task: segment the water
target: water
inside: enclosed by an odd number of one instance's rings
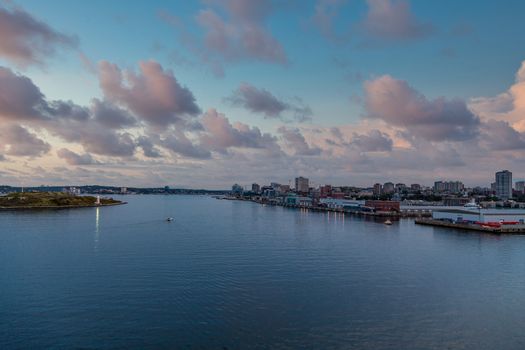
[[[225,349],[269,348],[287,349],[524,349],[525,344],[525,237],[485,235],[414,225],[412,220],[402,220],[389,227],[372,221],[330,213],[318,213],[201,197],[177,196],[126,196],[128,204],[123,206],[57,211],[23,212],[0,212],[0,349]],[[170,215],[175,221],[165,222]]]

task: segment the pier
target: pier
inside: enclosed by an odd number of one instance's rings
[[[430,217],[432,214],[430,210],[424,209],[402,209],[399,211],[368,211],[353,209],[337,208],[333,207],[317,206],[284,203],[275,201],[269,201],[253,199],[232,197],[215,197],[218,199],[248,201],[263,205],[276,206],[293,209],[309,210],[317,212],[333,212],[365,217],[403,218],[417,218]]]
[[[525,224],[509,225],[502,225],[499,227],[489,227],[471,223],[461,223],[451,222],[443,220],[439,220],[428,218],[419,218],[415,220],[415,224],[457,229],[472,231],[489,233],[498,234],[516,234],[520,235],[525,234]]]

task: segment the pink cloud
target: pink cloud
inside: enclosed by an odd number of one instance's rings
[[[428,23],[421,22],[411,13],[409,2],[404,0],[366,0],[369,8],[367,14],[360,26],[368,37],[373,40],[384,42],[399,40],[406,40],[422,38],[429,35],[433,30],[432,26]]]
[[[515,80],[508,90],[494,97],[485,97],[475,98],[471,100],[469,106],[478,113],[483,119],[487,120],[492,119],[506,122],[520,132],[525,132],[525,61],[523,61],[515,76]]]
[[[19,125],[13,124],[0,127],[0,149],[3,149],[4,154],[15,156],[23,156],[38,157],[47,153],[51,148],[50,144],[39,138],[36,134],[29,131],[25,128]]]
[[[41,21],[37,19],[19,7],[12,6],[8,7],[0,5],[0,56],[3,57],[17,65],[23,67],[32,64],[36,64],[40,65],[51,56],[55,54],[58,49],[63,48],[72,48],[76,46],[76,39],[70,36],[60,33]]]
[[[103,60],[99,65],[99,80],[101,89],[108,100],[126,107],[147,124],[157,127],[162,127],[179,122],[197,115],[201,111],[196,104],[195,98],[190,90],[180,84],[171,70],[164,70],[160,64],[154,61],[144,61],[139,64],[139,73],[129,70],[122,70],[116,65]]]
[[[251,127],[242,123],[235,123],[233,126],[228,119],[223,114],[219,113],[214,109],[210,109],[202,116],[202,121],[205,131],[200,137],[200,141],[203,146],[211,150],[223,153],[227,152],[228,148],[232,147],[241,148],[266,149],[278,149],[276,142],[276,138],[267,133],[263,133],[256,127]]]
[[[364,83],[366,116],[373,119],[380,119],[391,125],[404,128],[413,136],[420,137],[435,141],[441,141],[448,140],[457,141],[471,139],[477,135],[480,122],[478,116],[471,112],[464,101],[459,99],[447,99],[442,97],[430,100],[409,85],[406,81],[398,80],[388,75],[385,75]]]

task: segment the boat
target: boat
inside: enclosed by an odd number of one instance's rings
[[[392,222],[391,221],[387,219],[388,220],[384,221],[384,224],[387,225],[392,225]]]
[[[165,220],[169,222],[170,222],[174,220],[174,218],[173,217],[169,217]]]
[[[471,202],[468,203],[463,206],[466,209],[479,209],[482,207],[476,203],[474,199],[472,199]]]

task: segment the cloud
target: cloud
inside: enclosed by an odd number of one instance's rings
[[[80,106],[70,101],[48,101],[37,86],[27,77],[16,74],[7,68],[0,67],[0,120],[13,123],[21,122],[36,128],[43,128],[69,142],[81,144],[88,151],[98,154],[114,156],[132,156],[135,149],[135,143],[130,135],[126,133],[117,133],[110,129],[132,126],[132,119],[126,112],[105,102],[94,100],[92,109]],[[10,132],[4,131],[4,143],[11,145],[8,154],[15,155],[39,155],[49,150],[49,145],[32,134],[22,127],[11,127]],[[17,135],[22,139],[18,142],[9,135]],[[33,152],[28,148],[32,146],[36,147]]]
[[[94,119],[102,125],[109,128],[114,129],[119,129],[136,126],[137,122],[136,119],[127,111],[114,105],[108,101],[102,101],[98,99],[93,99],[91,109]]]
[[[376,129],[371,130],[366,134],[360,134],[354,133],[351,144],[356,146],[360,151],[365,152],[390,151],[392,150],[393,142],[390,136]]]
[[[145,136],[142,136],[137,139],[137,147],[138,145],[141,149],[142,148],[144,155],[149,158],[158,158],[162,156],[160,152],[149,138]]]
[[[378,42],[387,42],[411,40],[423,38],[431,34],[433,30],[432,24],[419,21],[412,13],[408,1],[402,0],[367,0],[368,8],[368,12],[365,18],[360,24],[361,28],[369,39]]]
[[[318,29],[322,36],[331,41],[338,43],[346,41],[350,38],[350,32],[341,34],[336,32],[334,23],[339,16],[342,8],[349,0],[318,0],[315,6],[314,13],[310,21]]]
[[[70,165],[82,165],[99,164],[99,162],[94,159],[89,153],[79,154],[65,148],[63,148],[57,151],[57,156],[63,159]]]
[[[266,89],[259,89],[256,87],[247,83],[242,83],[237,90],[233,91],[233,95],[225,99],[233,105],[242,107],[254,113],[261,114],[266,118],[283,118],[282,114],[285,112],[290,112],[297,121],[303,121],[311,119],[312,110],[308,107],[300,104],[294,104],[286,102],[278,98]],[[303,103],[300,99],[298,102]]]
[[[48,118],[47,121],[54,119],[60,119],[62,118],[75,120],[80,121],[87,121],[90,117],[91,111],[86,107],[80,106],[71,101],[63,101],[60,100],[56,101],[46,102],[46,106],[44,114]]]
[[[477,136],[480,123],[479,117],[471,112],[464,101],[459,99],[448,100],[442,97],[433,100],[429,100],[423,95],[414,89],[405,81],[395,79],[388,75],[385,75],[373,80],[364,83],[366,116],[373,119],[380,119],[391,125],[404,128],[409,131],[411,135],[434,141],[458,141],[471,139]]]
[[[272,11],[270,1],[259,0],[249,1],[227,0],[220,3],[229,16],[229,21],[211,9],[202,10],[197,16],[197,22],[205,30],[204,46],[208,53],[217,55],[226,61],[235,61],[248,58],[269,62],[282,64],[287,62],[287,57],[281,45],[265,28],[265,21]]]
[[[321,149],[317,147],[311,147],[306,141],[299,129],[295,128],[287,128],[283,126],[278,129],[278,131],[282,136],[282,138],[286,145],[293,151],[295,156],[316,156],[321,154]]]
[[[160,144],[165,148],[172,152],[180,155],[186,157],[198,159],[211,159],[211,152],[197,144],[193,143],[183,132],[179,131],[174,131],[169,133],[167,137],[161,139]]]
[[[505,121],[489,120],[482,125],[483,133],[481,139],[482,142],[487,144],[487,147],[491,150],[501,151],[502,150],[521,150],[525,149],[525,134],[517,131]]]
[[[42,65],[44,61],[55,54],[58,49],[69,48],[75,48],[78,41],[74,38],[61,33],[55,30],[43,22],[37,19],[19,7],[11,6],[7,7],[0,4],[0,56],[10,61],[18,66],[23,67],[33,64]]]
[[[226,153],[229,147],[243,148],[264,149],[277,149],[276,138],[269,134],[261,132],[258,127],[251,127],[242,123],[235,123],[233,126],[228,119],[223,114],[219,113],[214,109],[209,109],[203,116],[201,121],[205,131],[200,137],[200,141],[203,146],[210,150],[222,153]]]
[[[515,82],[508,90],[494,97],[480,97],[472,99],[469,103],[469,107],[478,113],[483,119],[488,120],[493,119],[508,122],[512,127],[521,132],[525,132],[525,61],[523,61],[515,76]]]
[[[29,78],[15,73],[8,68],[0,67],[0,119],[5,120],[18,121],[22,120],[43,119],[42,115],[48,107],[44,97],[40,90]]]
[[[19,156],[40,157],[50,151],[51,146],[46,142],[41,139],[35,134],[30,132],[25,128],[19,125],[11,124],[0,128],[0,150],[1,148],[6,155]]]
[[[131,134],[124,132],[119,133],[111,129],[102,127],[91,120],[87,122],[69,121],[62,123],[51,124],[47,126],[48,130],[53,134],[68,142],[80,144],[88,152],[100,155],[119,157],[129,157],[133,156],[137,145]]]
[[[201,31],[198,35],[186,30],[180,19],[165,12],[160,13],[160,18],[177,29],[182,43],[191,51],[199,57],[201,61],[211,67],[214,74],[218,76],[224,75],[224,65],[237,62],[253,60],[275,64],[286,65],[288,61],[285,51],[280,43],[269,31],[266,24],[267,20],[278,8],[276,2],[265,0],[253,0],[249,1],[237,0],[219,0],[206,2],[209,7],[201,10],[195,17],[196,22]],[[279,4],[280,8],[284,4]]]
[[[99,65],[99,76],[100,86],[106,99],[127,108],[143,121],[155,127],[164,127],[200,114],[200,110],[195,102],[195,98],[188,88],[181,86],[170,70],[164,70],[160,64],[154,61],[144,61],[139,64],[139,74],[129,70],[122,70],[116,65],[103,60]]]

